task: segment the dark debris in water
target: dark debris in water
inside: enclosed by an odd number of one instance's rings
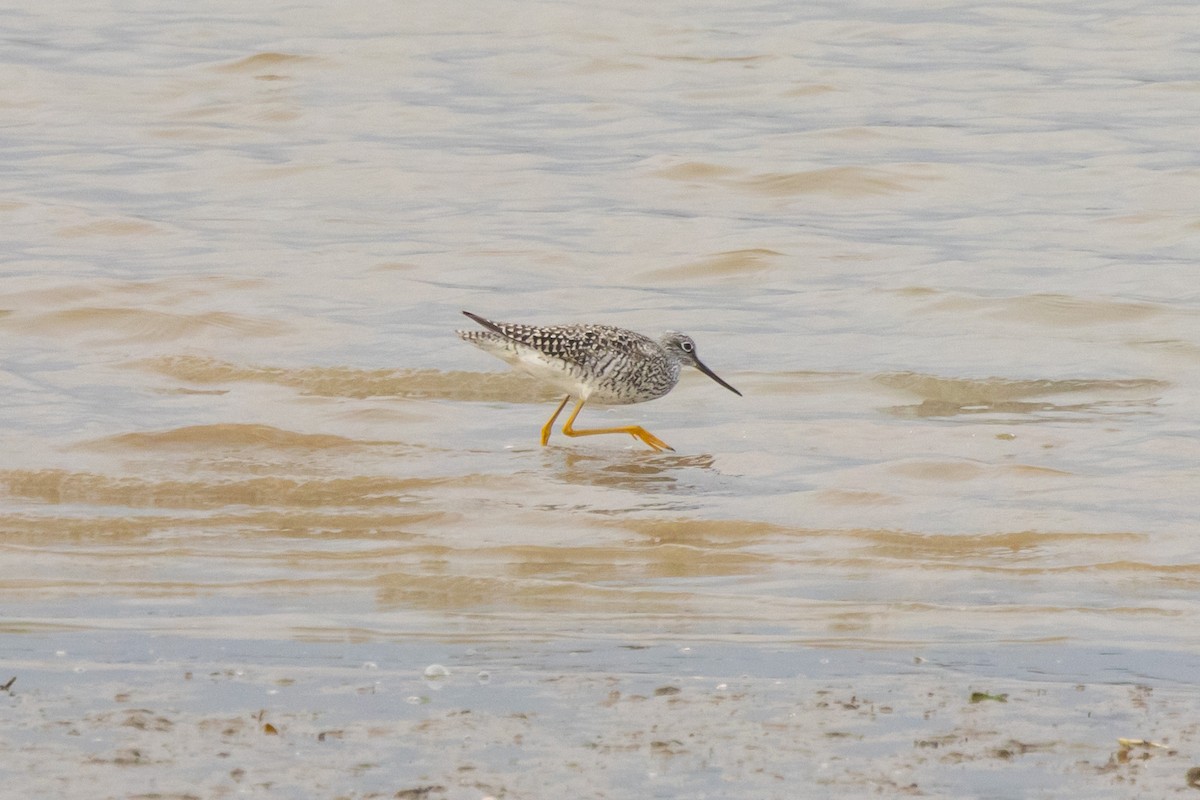
[[[1002,703],[1008,702],[1008,693],[993,694],[979,691],[971,692],[969,700],[970,703],[974,704],[987,701],[992,701]]]

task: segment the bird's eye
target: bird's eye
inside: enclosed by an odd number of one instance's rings
[[[690,341],[685,340],[680,343],[680,347],[683,352],[688,353],[692,353],[694,350],[694,344]]]

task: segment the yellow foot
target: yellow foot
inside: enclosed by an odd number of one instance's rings
[[[627,426],[611,428],[578,430],[573,428],[573,424],[583,406],[585,401],[580,400],[564,425],[562,430],[565,435],[572,437],[606,434],[627,433],[639,439],[657,452],[665,450],[674,451],[671,447],[640,426]],[[550,418],[552,423],[566,401],[565,398],[563,402],[555,413],[555,417]],[[543,444],[548,435],[544,430]]]
[[[541,445],[545,447],[552,432],[552,426],[569,400],[571,395],[567,395],[558,406],[553,414],[541,429]]]
[[[638,426],[631,426],[633,427],[617,430],[624,430],[640,440],[658,453],[664,450],[673,452],[673,448],[644,429]]]

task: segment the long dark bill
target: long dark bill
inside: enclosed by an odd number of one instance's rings
[[[718,376],[709,368],[697,359],[693,358],[696,368],[720,385],[741,397],[742,393]]]

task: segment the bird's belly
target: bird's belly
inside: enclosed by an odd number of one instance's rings
[[[591,387],[585,382],[586,376],[582,369],[557,359],[547,357],[535,351],[521,350],[508,359],[514,367],[573,396],[586,397]]]
[[[557,388],[562,392],[598,405],[622,405],[641,402],[658,396],[632,396],[628,389],[620,384],[591,374],[582,367],[523,348],[507,358],[514,367]]]

